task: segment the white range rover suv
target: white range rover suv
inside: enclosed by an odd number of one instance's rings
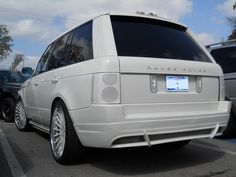
[[[193,139],[204,138],[210,138],[221,134],[228,121],[231,106],[230,102],[224,100],[224,82],[222,69],[207,52],[204,46],[199,43],[187,27],[169,20],[156,17],[149,17],[145,15],[116,15],[106,14],[97,17],[69,31],[50,43],[40,60],[32,77],[24,83],[20,91],[15,114],[15,124],[18,129],[24,131],[30,126],[35,127],[50,134],[50,141],[53,157],[60,163],[67,163],[73,160],[78,155],[83,156],[83,147],[116,148],[143,146],[150,146],[163,143],[176,142],[183,145]]]

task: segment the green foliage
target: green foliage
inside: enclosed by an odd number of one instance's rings
[[[0,62],[7,58],[8,55],[12,52],[11,47],[14,45],[12,44],[13,40],[12,38],[9,34],[9,32],[6,25],[0,25]]]
[[[232,27],[232,33],[228,36],[228,40],[231,40],[236,39],[236,17],[229,17],[228,16],[227,21]]]

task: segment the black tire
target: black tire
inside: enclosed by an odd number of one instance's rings
[[[8,97],[6,99],[5,97],[1,105],[1,114],[3,119],[7,122],[13,122],[14,120],[15,111],[15,107],[16,103],[14,98]]]
[[[30,128],[29,121],[26,117],[25,112],[24,105],[22,101],[22,100],[19,99],[19,101],[18,99],[16,105],[15,110],[15,114],[14,121],[16,126],[18,130],[23,131],[28,131]]]
[[[84,148],[81,143],[76,133],[71,119],[67,109],[63,101],[59,100],[54,104],[54,105],[52,109],[51,121],[50,126],[50,145],[52,153],[54,158],[58,163],[65,164],[70,164],[76,162],[82,162],[84,159]],[[59,118],[61,122],[59,124]],[[58,137],[61,140],[57,140]],[[63,124],[63,119],[64,119],[64,123]],[[64,118],[63,117],[62,115],[64,115]],[[54,122],[57,121],[57,123]],[[60,143],[60,145],[57,144]],[[61,148],[60,150],[58,149]]]
[[[235,118],[236,120],[234,109],[236,108],[232,107],[230,117],[226,128],[223,133],[224,134],[220,137],[224,139],[224,138],[226,139],[231,138],[235,138],[236,136],[236,122]]]

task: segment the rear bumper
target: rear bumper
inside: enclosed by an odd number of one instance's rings
[[[124,104],[102,105],[93,105],[89,108],[86,109],[69,111],[76,131],[82,144],[89,147],[116,148],[120,147],[149,146],[169,142],[201,138],[211,138],[217,135],[221,134],[228,121],[231,107],[231,103],[227,101],[220,101],[218,102],[190,103],[154,104],[122,105]]]

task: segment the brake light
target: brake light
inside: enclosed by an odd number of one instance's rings
[[[103,73],[101,74],[96,74],[94,75],[94,79],[93,98],[93,102],[96,103],[120,103],[120,81],[119,74],[115,73]]]

